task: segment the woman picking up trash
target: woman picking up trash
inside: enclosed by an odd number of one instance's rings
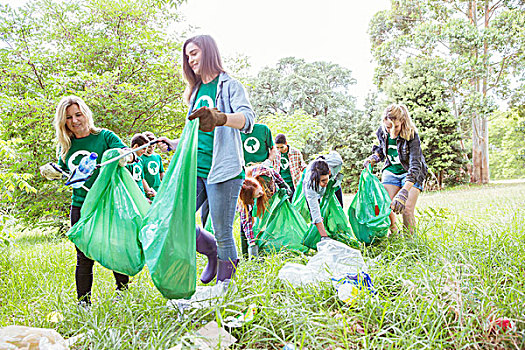
[[[57,107],[54,122],[57,141],[57,152],[59,159],[58,164],[64,171],[73,172],[82,158],[93,153],[97,154],[97,163],[101,159],[104,152],[109,149],[116,148],[121,149],[126,147],[117,135],[111,131],[95,127],[91,111],[82,99],[76,96],[62,97]],[[91,302],[91,292],[93,281],[93,269],[94,261],[85,256],[76,246],[77,260],[75,275],[77,297],[81,306],[88,306]],[[70,213],[70,218],[72,227],[80,218],[82,205],[87,194],[86,190],[82,188],[74,188]],[[118,291],[125,289],[129,280],[128,276],[113,271]],[[99,173],[98,168],[84,184],[87,189],[91,188]],[[119,162],[120,166],[125,166],[130,157],[124,157]],[[130,154],[131,159],[135,158]]]
[[[382,172],[382,182],[392,200],[391,206],[392,212],[390,216],[392,233],[397,232],[396,219],[395,214],[402,213],[404,226],[412,235],[415,228],[415,218],[414,214],[416,203],[428,170],[422,153],[419,136],[406,106],[401,104],[392,104],[386,108],[382,123],[376,134],[379,141],[379,146],[373,146],[373,154],[365,160],[364,166],[373,165],[381,161],[386,160]]]
[[[325,193],[328,184],[330,180],[334,180],[333,188],[340,187],[343,177],[340,172],[343,163],[340,154],[332,150],[329,154],[317,157],[314,161],[307,166],[303,181],[303,189],[313,223],[318,229],[321,238],[328,237],[321,214],[320,205],[320,201]],[[337,197],[342,207],[343,205],[341,188]]]
[[[292,195],[292,191],[281,176],[276,171],[269,167],[261,164],[246,169],[246,178],[242,186],[239,196],[238,210],[240,214],[241,236],[241,244],[243,256],[247,256],[254,257],[258,255],[258,247],[255,243],[255,236],[253,232],[253,228],[254,218],[252,214],[255,201],[257,202],[257,210],[256,217],[261,218],[266,211],[270,200],[279,187],[286,189],[288,195]]]
[[[238,260],[233,234],[233,225],[237,200],[245,175],[243,169],[243,150],[240,133],[251,133],[254,123],[255,116],[242,84],[231,77],[224,71],[219,51],[213,38],[206,34],[188,39],[183,46],[183,73],[188,85],[185,95],[189,107],[188,120],[199,118],[197,169],[197,211],[207,199],[215,237],[197,226],[197,251],[208,256],[208,263],[201,277],[202,283],[209,283],[217,273],[217,282],[230,280],[236,269]],[[165,146],[161,145],[161,149],[166,150]],[[164,138],[160,140],[171,141]],[[173,149],[175,144],[171,143]]]

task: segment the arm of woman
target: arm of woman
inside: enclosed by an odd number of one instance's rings
[[[420,140],[417,132],[412,140],[408,141],[409,161],[409,167],[406,179],[406,185],[409,181],[413,184],[417,182],[417,179],[421,172],[423,167],[422,162],[422,153]]]
[[[245,208],[241,207],[239,211],[240,217],[240,223],[245,235],[248,242],[251,247],[255,244],[255,240],[253,230],[253,219],[250,207],[247,214]]]
[[[310,181],[306,176],[303,182],[303,187],[305,194],[306,199],[310,212],[313,224],[315,224],[319,231],[321,237],[326,237],[327,235],[323,222],[323,219],[321,215],[320,207],[318,197],[318,193],[313,190],[306,185]]]
[[[227,113],[227,120],[225,125],[239,130],[244,133],[251,133],[255,122],[255,114],[251,105],[248,99],[247,94],[242,84],[235,80],[231,84],[229,88],[230,96],[230,101],[231,107],[234,113]]]

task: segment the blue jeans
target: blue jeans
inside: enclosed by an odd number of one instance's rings
[[[206,178],[197,177],[197,200],[196,211],[198,211],[205,201],[208,200],[209,210],[209,214],[211,218],[214,232],[217,243],[218,258],[222,260],[237,260],[237,252],[233,236],[233,225],[238,197],[244,180],[242,179],[231,179],[224,182],[213,184],[208,184]]]
[[[401,188],[405,185],[407,173],[400,174],[398,175],[391,172],[387,170],[383,170],[382,175],[382,181],[380,181],[384,184],[393,185]],[[422,191],[422,187],[419,183],[415,183],[413,187],[414,187]]]

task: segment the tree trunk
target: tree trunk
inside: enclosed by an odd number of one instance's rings
[[[489,182],[489,170],[488,147],[488,128],[487,117],[484,112],[480,113],[475,112],[472,118],[472,165],[471,182],[481,184],[485,184]],[[478,78],[472,80],[471,84],[476,92],[481,92],[485,102],[487,92],[488,56],[488,43],[484,39],[483,48],[483,63],[485,70],[482,79]],[[472,24],[477,28],[476,9],[477,5],[475,0],[469,3],[469,16]],[[484,0],[484,16],[485,18],[484,27],[488,29],[489,23],[489,0]],[[474,55],[478,56],[477,49]]]

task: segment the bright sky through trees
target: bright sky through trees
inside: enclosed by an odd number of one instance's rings
[[[351,1],[347,0],[267,0],[263,1],[243,0],[189,0],[179,8],[186,18],[187,23],[200,28],[192,31],[192,34],[210,34],[215,38],[223,55],[232,56],[236,54],[248,55],[253,75],[266,65],[272,66],[282,57],[292,56],[310,61],[320,60],[334,62],[352,70],[353,76],[357,81],[351,92],[358,97],[358,106],[362,105],[367,92],[375,87],[372,82],[374,69],[367,30],[369,21],[376,12],[390,8],[390,0]]]

